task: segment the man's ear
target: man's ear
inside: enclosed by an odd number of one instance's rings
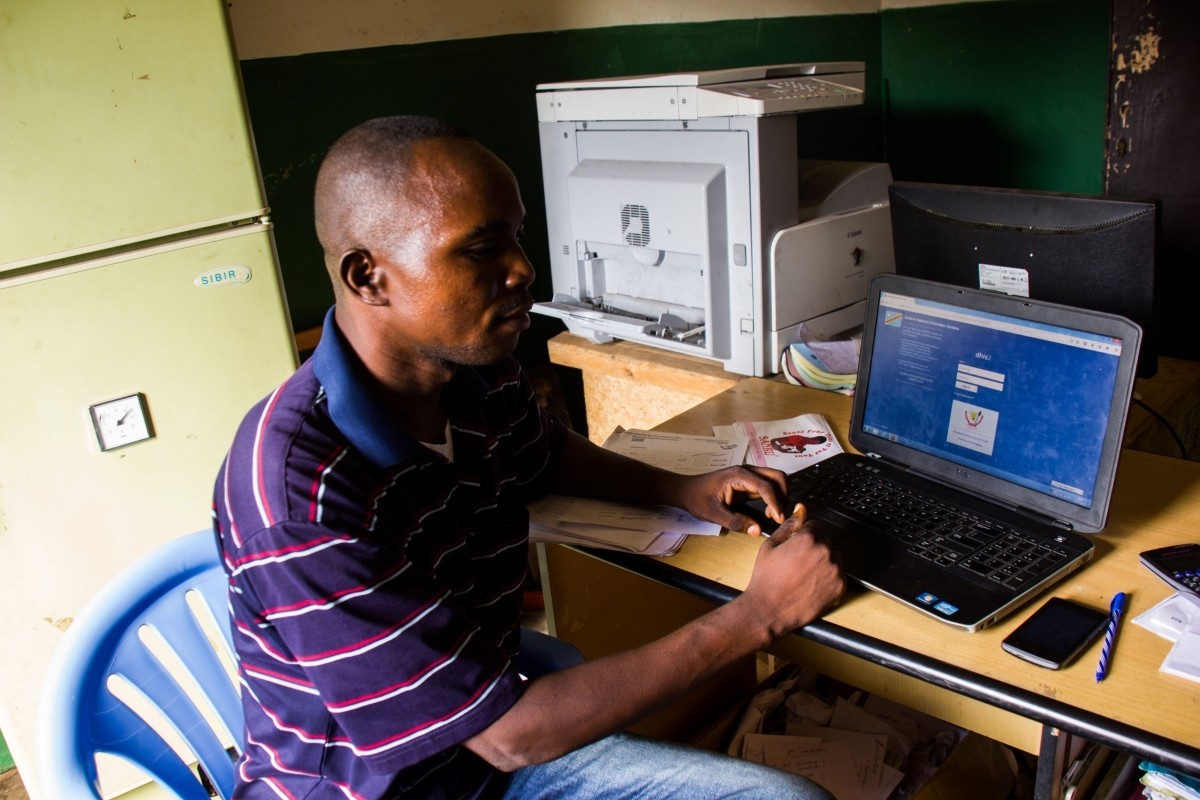
[[[360,249],[352,249],[343,254],[340,261],[340,273],[342,284],[348,292],[369,305],[386,305],[386,279],[383,271],[376,263],[373,257],[368,251]]]

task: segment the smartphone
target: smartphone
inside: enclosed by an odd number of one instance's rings
[[[1109,617],[1108,613],[1060,597],[1051,597],[1002,641],[1003,650],[1037,665],[1052,669],[1058,669],[1068,664],[1104,631]]]
[[[1140,560],[1144,565],[1178,591],[1200,594],[1200,543],[1186,543],[1140,552]]]

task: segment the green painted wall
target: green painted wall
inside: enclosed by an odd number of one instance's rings
[[[311,198],[316,169],[325,150],[338,135],[359,122],[378,115],[417,113],[446,117],[474,134],[510,164],[520,181],[529,214],[526,247],[535,267],[545,264],[546,241],[534,93],[537,82],[796,61],[861,60],[867,63],[868,95],[864,107],[801,115],[798,147],[803,157],[890,161],[896,178],[1100,193],[1102,176],[1108,41],[1107,0],[996,0],[874,13],[706,23],[649,25],[507,36],[243,61],[243,75],[295,328],[315,326],[332,300],[312,225]],[[543,358],[545,339],[562,329],[559,322],[534,315],[534,329],[522,339],[521,357],[536,363]],[[533,288],[539,300],[551,296],[548,269]]]
[[[895,178],[1095,194],[1103,192],[1110,11],[1107,0],[1025,0],[1009,2],[988,2],[882,12],[883,71],[886,111],[887,152]]]

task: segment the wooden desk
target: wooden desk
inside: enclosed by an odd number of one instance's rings
[[[590,439],[602,444],[616,427],[649,429],[738,384],[745,377],[724,371],[718,362],[621,340],[601,345],[565,332],[547,342],[551,363],[581,370]],[[1200,362],[1162,357],[1155,378],[1137,380],[1136,391],[1141,400],[1170,423],[1184,442],[1190,459],[1200,461]],[[1126,428],[1125,447],[1170,456],[1180,456],[1179,447],[1165,426],[1147,410],[1136,403],[1131,407]],[[772,379],[783,382],[780,375]]]
[[[843,680],[1032,753],[1039,752],[1048,726],[1065,729],[1200,776],[1200,684],[1158,672],[1170,643],[1130,621],[1170,594],[1170,588],[1139,564],[1137,554],[1144,549],[1194,539],[1200,526],[1200,464],[1128,450],[1122,456],[1107,529],[1096,537],[1097,555],[1087,566],[1041,596],[1060,595],[1103,609],[1117,590],[1128,592],[1129,604],[1107,680],[1098,685],[1094,680],[1098,643],[1067,668],[1054,672],[1021,661],[1000,650],[1000,642],[1041,600],[1016,612],[1002,623],[973,635],[942,625],[877,594],[853,589],[829,616],[783,641],[775,652],[799,663],[808,663]],[[551,546],[545,548],[548,607],[556,634],[574,642],[591,658],[607,651],[612,632],[619,631],[627,646],[633,629],[644,631],[644,640],[661,635],[658,613],[682,602],[724,603],[747,585],[760,540],[728,532],[718,537],[692,537],[675,557],[653,558]],[[824,413],[843,442],[847,441],[849,398],[760,379],[747,379],[658,427],[674,432],[710,435],[713,423],[787,418],[805,412]]]

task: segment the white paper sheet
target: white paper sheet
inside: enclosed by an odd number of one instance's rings
[[[552,494],[530,504],[530,540],[536,542],[563,542],[651,555],[669,555],[675,553],[688,535],[718,535],[722,529],[720,525],[698,519],[685,511],[669,506],[643,506]],[[694,475],[742,464],[747,442],[735,436],[725,437],[695,436],[618,428],[605,444],[605,448],[637,460],[682,474]]]
[[[683,510],[667,506],[638,506],[564,495],[551,494],[529,505],[531,521],[545,527],[553,527],[559,524],[580,524],[643,532],[667,532],[686,535],[717,535],[721,529],[720,525],[700,520]]]
[[[538,542],[574,544],[648,555],[666,556],[674,554],[681,546],[687,535],[664,532],[643,532],[584,525],[562,524],[546,527],[531,521],[530,530],[530,542]]]
[[[824,742],[841,742],[847,746],[859,784],[860,792],[866,796],[874,796],[878,790],[882,777],[887,744],[887,735],[882,733],[869,733],[817,726],[810,723],[796,723],[788,725],[788,735],[815,737]]]
[[[1132,620],[1137,624],[1175,643],[1160,666],[1160,671],[1200,683],[1200,597],[1186,593],[1175,593]]]
[[[746,439],[731,435],[722,437],[689,435],[632,429],[628,430],[618,428],[605,443],[604,448],[625,455],[631,458],[681,474],[695,475],[742,464],[747,444]]]
[[[824,742],[816,738],[766,734],[747,734],[745,747],[752,752],[761,749],[764,764],[805,777],[821,785],[840,800],[868,800],[859,784],[848,745],[843,742]]]
[[[899,768],[903,766],[912,748],[911,740],[892,724],[873,715],[840,697],[836,700],[830,726],[841,729],[883,734],[887,736],[887,750],[885,756],[885,762],[894,767]]]
[[[1190,680],[1200,682],[1200,625],[1193,625],[1183,630],[1159,668],[1163,672]]]
[[[1177,641],[1184,630],[1193,625],[1200,625],[1200,597],[1176,592],[1133,619],[1134,623],[1172,641]]]

